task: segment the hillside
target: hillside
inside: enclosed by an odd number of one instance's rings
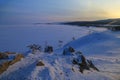
[[[120,78],[120,56],[119,51],[120,53],[120,48],[119,43],[120,45],[120,39],[119,32],[116,32],[114,33],[110,31],[107,31],[103,32],[98,32],[92,33],[88,35],[82,37],[70,42],[63,46],[63,48],[55,50],[53,53],[46,53],[38,51],[34,54],[31,53],[31,52],[24,58],[20,61],[10,66],[4,73],[0,75],[0,80],[119,80]],[[88,70],[84,70],[83,74],[79,71],[79,67],[77,65],[73,65],[72,63],[72,59],[75,57],[72,55],[64,55],[62,54],[63,50],[64,49],[69,46],[73,46],[76,51],[81,51],[86,57],[86,59],[92,60],[96,67],[100,70],[99,72],[92,69]],[[35,65],[40,61],[41,61],[44,63],[40,66]]]
[[[120,25],[120,18],[116,19],[108,19],[104,20],[90,21],[81,21],[67,22],[66,22],[61,23],[67,25],[71,25],[84,26],[91,26],[102,27],[106,27],[103,25]]]

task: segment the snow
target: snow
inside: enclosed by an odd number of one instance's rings
[[[34,55],[30,51],[27,56],[20,61],[10,66],[5,72],[0,75],[0,80],[120,80],[120,44],[120,40],[119,36],[120,32],[112,32],[107,30],[103,28],[99,28],[91,27],[90,28],[84,27],[66,26],[54,25],[49,26],[45,26],[41,25],[43,26],[30,27],[33,29],[27,31],[28,27],[20,28],[20,27],[13,30],[18,30],[18,34],[19,33],[19,29],[21,29],[20,31],[22,31],[21,34],[14,35],[14,37],[15,37],[19,35],[24,34],[23,38],[22,39],[18,38],[21,40],[24,39],[28,39],[30,42],[27,43],[32,44],[32,42],[34,42],[38,44],[42,44],[44,46],[43,42],[47,39],[48,42],[55,47],[57,47],[55,51],[51,54],[37,51]],[[100,71],[100,72],[90,69],[90,71],[86,70],[83,73],[83,74],[79,72],[79,68],[77,65],[73,65],[72,62],[73,57],[77,57],[78,56],[68,55],[62,55],[62,50],[69,46],[70,46],[74,47],[76,51],[81,51],[85,56],[87,59],[92,60],[95,65]],[[21,51],[22,50],[22,46],[27,44],[24,40],[20,43],[16,43],[18,46]],[[63,47],[59,48],[57,44],[58,39],[59,40],[63,40],[64,42]],[[44,66],[36,66],[36,64],[40,61],[41,61],[46,65]],[[2,40],[1,42],[2,44],[1,48],[5,47],[3,42]],[[5,34],[8,35],[7,33],[3,34],[5,32],[3,31],[1,36],[3,37]],[[15,49],[14,47],[10,48],[12,49],[8,48],[9,50],[13,50]],[[77,39],[73,40],[72,40],[73,35]],[[7,37],[5,37],[0,39],[6,39]],[[25,33],[26,32],[29,34],[25,35]],[[23,45],[21,46],[19,47],[19,44]],[[46,35],[42,36],[44,35],[42,34],[48,34]],[[11,30],[14,28],[10,29]]]
[[[72,41],[66,44],[64,47],[71,46],[75,48],[76,50],[80,50],[84,53],[86,53],[86,55],[93,55],[91,54],[96,55],[94,54],[100,55],[104,55],[102,54],[109,56],[107,55],[112,55],[113,51],[114,51],[117,51],[116,52],[116,54],[115,53],[115,52],[114,52],[113,56],[115,55],[120,54],[118,52],[118,50],[120,50],[119,46],[120,40],[120,38],[116,37],[115,35],[111,35],[111,31],[106,31],[102,32],[93,32],[93,33],[78,39],[74,41]]]
[[[85,80],[113,80],[118,78],[119,80],[119,75],[120,65],[116,63],[111,63],[104,61],[104,59],[99,58],[95,58],[95,60],[93,56],[94,63],[96,63],[96,65],[100,70],[100,72],[94,71],[86,71],[82,74],[78,71],[78,67],[76,66],[73,67],[71,64],[71,57],[69,56],[58,55],[42,53],[38,53],[34,54],[30,54],[25,58],[23,58],[20,62],[16,63],[15,64],[10,66],[1,76],[0,74],[0,79],[3,80],[55,80],[53,79],[62,80],[80,80],[78,79]],[[36,66],[36,64],[39,60],[43,61],[45,65],[46,66]],[[72,71],[72,66],[74,69],[74,71]],[[99,62],[101,63],[98,63]],[[110,66],[112,67],[109,67]]]
[[[6,25],[0,25],[0,51],[8,51],[23,52],[27,50],[26,46],[33,44],[38,44],[42,46],[46,46],[44,45],[46,44],[54,46],[54,48],[58,48],[59,42],[58,42],[59,40],[63,41],[63,44],[62,45],[66,44],[67,42],[72,41],[72,37],[75,37],[76,39],[83,36],[88,34],[89,30],[86,28],[82,28],[70,26],[62,25],[8,25],[10,26]]]

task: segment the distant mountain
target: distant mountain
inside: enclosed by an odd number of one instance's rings
[[[98,27],[105,26],[110,25],[108,26],[115,25],[120,25],[120,18],[116,18],[118,19],[108,19],[104,20],[90,21],[80,21],[68,22],[64,22],[61,24],[71,25],[84,26],[94,26]]]

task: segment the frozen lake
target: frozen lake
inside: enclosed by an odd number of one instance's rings
[[[47,44],[54,46],[55,49],[57,49],[59,44],[59,41],[63,41],[63,45],[72,40],[73,36],[76,40],[78,38],[86,35],[89,34],[91,28],[83,27],[70,26],[64,25],[0,25],[0,51],[8,51],[23,52],[27,51],[27,47],[25,47],[31,44],[38,44],[43,46],[43,48],[47,41]],[[99,31],[101,30],[99,29],[98,29]],[[97,30],[96,28],[95,30]]]
[[[82,35],[84,34],[80,34],[81,32],[82,31],[82,33],[86,30],[80,30],[82,29],[78,27],[77,27],[58,25],[36,25],[38,26],[34,25],[8,25],[10,26],[6,25],[7,26],[3,25],[5,26],[0,26],[0,51],[17,51],[19,52],[28,50],[26,48],[26,46],[32,44],[36,43],[34,44],[39,44],[43,46],[44,46],[46,42],[50,45],[52,45],[57,48],[58,46],[58,41],[60,40],[64,41],[65,44],[67,42],[73,39],[72,38],[71,36],[75,36],[73,37],[77,38],[80,36],[84,36]]]

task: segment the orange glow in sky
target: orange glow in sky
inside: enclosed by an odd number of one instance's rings
[[[0,0],[0,24],[13,23],[25,23],[42,22],[48,22],[69,21],[73,21],[92,20],[106,19],[111,18],[120,18],[120,0],[34,0],[36,1],[32,0]]]

